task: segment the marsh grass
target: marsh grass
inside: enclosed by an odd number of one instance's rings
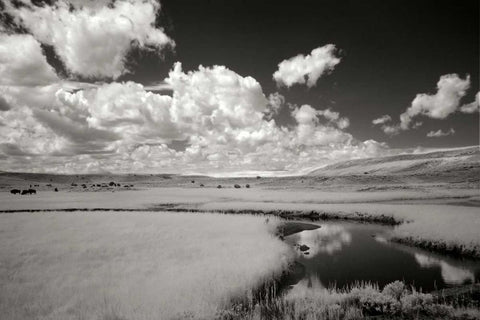
[[[189,318],[211,319],[217,310],[225,309],[234,298],[243,296],[250,290],[279,277],[293,257],[290,247],[273,235],[278,220],[270,218],[268,224],[263,217],[241,215],[231,216],[215,214],[192,215],[183,213],[147,212],[86,212],[80,213],[60,212],[56,213],[20,213],[0,215],[0,318],[7,320],[25,319],[82,320],[176,319]]]
[[[262,300],[243,304],[236,302],[230,308],[217,313],[216,320],[238,320],[242,319],[253,320],[261,319],[268,320],[299,320],[322,319],[329,320],[370,318],[371,319],[478,319],[480,315],[478,307],[472,307],[467,305],[447,303],[435,295],[417,291],[413,288],[408,288],[402,281],[396,281],[387,285],[381,290],[376,284],[360,282],[345,288],[338,288],[334,287],[322,288],[317,279],[317,284],[302,285],[294,287],[291,291],[283,295],[269,296]]]

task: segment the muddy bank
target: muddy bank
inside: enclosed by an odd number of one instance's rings
[[[288,236],[292,234],[300,232],[306,230],[314,230],[320,228],[318,225],[301,222],[285,222],[281,224],[280,224],[277,229],[277,234],[284,237]]]

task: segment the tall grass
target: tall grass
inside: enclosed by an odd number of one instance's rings
[[[2,319],[83,319],[87,320],[140,319],[169,319],[190,317],[210,319],[220,310],[228,306],[233,298],[244,296],[270,279],[276,278],[287,266],[292,257],[290,248],[273,235],[278,220],[270,218],[267,224],[262,216],[232,216],[213,214],[197,214],[137,212],[129,213],[120,212],[64,213],[21,213],[0,215],[0,313]]]
[[[382,289],[372,283],[358,283],[346,288],[324,288],[316,278],[308,280],[303,280],[285,295],[270,299],[266,299],[252,306],[235,305],[217,315],[217,320],[261,320],[298,320],[323,319],[327,320],[350,319],[361,319],[369,317],[383,319],[478,319],[480,312],[477,308],[468,307],[443,303],[435,296],[410,289],[402,282],[396,281],[387,285]]]

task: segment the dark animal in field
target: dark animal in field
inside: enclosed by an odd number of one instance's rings
[[[26,189],[22,190],[21,195],[32,194],[36,194],[36,190],[34,189],[29,188],[31,189]]]
[[[195,183],[195,180],[191,180],[191,183]]]
[[[52,184],[47,184],[46,186],[48,187],[52,187]]]
[[[109,186],[115,186],[116,185],[115,182],[111,182],[110,181]]]
[[[21,192],[21,190],[17,189],[13,189],[9,192],[11,192],[11,194],[20,194]]]
[[[54,191],[57,192],[58,192],[58,188],[55,188]]]
[[[256,176],[256,179],[260,179],[261,177],[260,176]]]
[[[241,186],[237,184],[236,185],[235,183],[234,188],[241,188]]]
[[[204,184],[200,184],[200,187],[204,187]]]
[[[219,189],[223,187],[220,185],[218,185],[217,188],[219,188]]]
[[[76,187],[78,185],[74,183],[71,184],[72,187]]]
[[[247,183],[245,187],[247,188],[250,188],[250,185],[248,184]]]

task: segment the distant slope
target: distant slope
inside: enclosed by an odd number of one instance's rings
[[[479,146],[445,150],[419,154],[404,154],[393,156],[375,158],[359,159],[341,162],[330,165],[312,171],[307,175],[312,176],[323,176],[330,177],[362,175],[398,176],[427,175],[444,175],[448,173],[469,171],[469,173],[478,175],[480,167],[480,150]]]

